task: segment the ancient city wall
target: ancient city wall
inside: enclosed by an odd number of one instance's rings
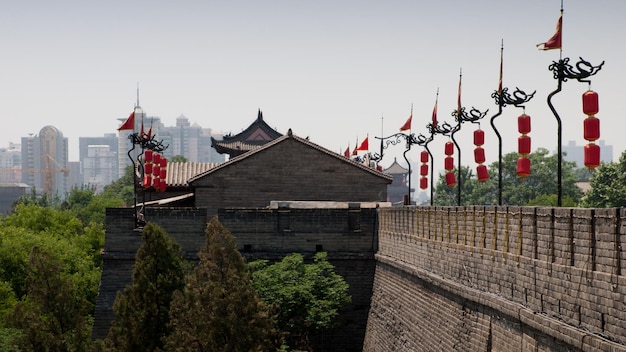
[[[360,203],[346,203],[344,208],[294,208],[289,202],[273,209],[220,209],[218,215],[220,222],[235,236],[238,249],[248,261],[257,259],[278,260],[294,252],[301,253],[310,260],[317,251],[327,251],[329,261],[349,284],[352,303],[340,312],[338,329],[313,337],[314,342],[322,351],[362,351],[372,290],[375,266],[374,252],[376,247],[377,215],[375,207],[363,208]],[[133,210],[128,208],[107,209],[105,244],[103,256],[104,265],[96,307],[93,334],[94,338],[105,338],[114,316],[112,308],[117,292],[131,283],[132,269],[136,252],[141,244],[141,232],[133,230]],[[205,208],[147,208],[146,220],[157,223],[182,246],[188,259],[197,260],[196,254],[205,243],[204,230],[209,219]]]
[[[622,245],[626,240],[626,230],[623,225],[626,212],[621,209],[596,209],[474,206],[470,207],[408,207],[379,209],[379,244],[373,294],[365,341],[364,351],[558,351],[626,351],[626,278],[621,270],[626,263]]]

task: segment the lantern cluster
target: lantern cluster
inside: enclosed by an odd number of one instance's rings
[[[456,184],[456,177],[453,171],[454,167],[454,159],[452,156],[454,153],[454,143],[450,141],[445,143],[444,149],[446,157],[444,160],[444,167],[447,172],[445,176],[446,180],[446,184],[450,187],[454,187]]]
[[[420,167],[420,189],[425,190],[428,186],[428,180],[427,176],[429,171],[428,167],[429,155],[427,151],[423,150],[420,155],[421,166]]]
[[[591,90],[589,90],[582,95],[583,111],[587,118],[584,119],[584,139],[591,142],[584,146],[584,164],[588,169],[593,169],[600,165],[600,146],[599,146],[593,142],[600,138],[600,120],[594,116],[599,112],[599,101],[598,94]]]
[[[474,143],[476,147],[474,151],[474,158],[476,163],[478,164],[476,169],[477,173],[477,178],[479,182],[485,182],[488,180],[489,176],[487,168],[484,164],[485,160],[485,152],[482,146],[484,143],[484,131],[480,129],[475,130],[473,135],[474,139]]]
[[[531,150],[531,138],[527,135],[531,130],[531,121],[530,116],[524,113],[518,117],[518,131],[521,135],[518,139],[518,152],[521,156],[517,159],[517,175],[522,178],[526,177],[530,175],[530,169],[531,163],[529,158],[527,157]]]
[[[158,191],[165,191],[167,186],[166,177],[167,159],[163,156],[149,149],[144,151],[144,172],[143,187],[146,189],[153,188]]]

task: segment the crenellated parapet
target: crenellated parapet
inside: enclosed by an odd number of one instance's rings
[[[391,335],[401,333],[415,335],[416,340],[402,345],[417,350],[452,350],[462,346],[471,350],[539,350],[626,351],[626,279],[622,269],[626,263],[622,245],[626,240],[626,229],[623,224],[626,214],[624,209],[595,209],[527,207],[471,206],[467,207],[408,207],[379,209],[379,250],[377,254],[377,271],[364,351],[384,351],[399,347]],[[395,315],[399,323],[393,328],[385,317]],[[394,294],[394,302],[404,302],[395,306],[386,301],[389,294]],[[385,329],[378,329],[377,319],[385,320]],[[442,323],[429,337],[429,328]],[[392,292],[387,287],[402,287]]]

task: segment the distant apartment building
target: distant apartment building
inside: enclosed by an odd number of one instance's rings
[[[21,170],[21,144],[9,142],[8,148],[0,148],[0,183],[19,183],[22,181]]]
[[[70,191],[71,185],[69,176],[70,172],[68,161],[68,140],[56,127],[50,126],[45,126],[40,130],[39,134],[26,137],[22,137],[21,146],[22,182],[31,187],[34,187],[39,194],[57,195],[62,198]]]
[[[176,126],[165,126],[159,117],[147,116],[143,110],[139,106],[135,110],[135,131],[127,130],[118,131],[117,142],[118,140],[118,177],[124,174],[125,168],[132,164],[127,152],[133,147],[128,137],[133,133],[141,131],[142,122],[146,134],[149,129],[152,135],[165,146],[167,146],[163,153],[166,158],[170,159],[174,156],[180,155],[186,158],[190,162],[217,163],[225,161],[225,156],[216,152],[211,146],[211,137],[216,138],[221,138],[221,134],[214,134],[210,128],[203,128],[197,124],[191,124],[188,118],[182,115],[176,119]],[[140,151],[138,147],[130,153],[135,161]],[[125,118],[119,120],[121,125]]]
[[[117,153],[112,151],[110,145],[89,145],[87,151],[87,156],[81,160],[82,167],[83,183],[85,185],[93,188],[98,193],[102,191],[104,187],[117,179],[118,172],[117,163]]]
[[[191,125],[187,117],[181,115],[176,120],[176,126],[168,127],[164,128],[162,135],[167,136],[171,144],[164,154],[170,158],[176,155],[184,156],[190,162],[217,163],[225,161],[225,156],[219,153],[213,148],[211,148],[211,142],[212,130],[209,128],[203,128],[197,124]],[[219,135],[213,135],[214,138]]]
[[[584,145],[576,145],[576,141],[568,141],[568,144],[562,146],[562,150],[565,154],[563,158],[568,161],[575,162],[577,168],[584,168]],[[613,145],[606,145],[604,140],[598,140],[596,144],[600,145],[600,161],[608,163],[613,161]]]

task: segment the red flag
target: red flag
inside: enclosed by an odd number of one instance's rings
[[[358,148],[355,149],[358,151],[368,151],[368,137],[366,137],[363,141]]]
[[[358,150],[356,146],[351,155],[353,156],[357,156],[358,154]]]
[[[437,92],[436,101],[433,109],[432,116],[432,124],[433,126],[437,126],[438,123],[437,118],[437,113],[438,95],[438,90]]]
[[[460,73],[459,80],[458,90],[457,109],[457,116],[460,116],[461,112],[462,105],[461,102],[461,85],[462,73]]]
[[[498,95],[500,95],[502,94],[503,86],[503,45],[501,48],[501,58],[500,67],[499,78],[498,91]]]
[[[118,131],[125,130],[134,130],[135,120],[135,111],[133,110],[129,116],[124,122],[118,129]]]
[[[412,116],[412,112],[409,117],[405,123],[400,127],[400,131],[410,130],[411,128]]]
[[[350,150],[349,146],[345,149],[344,153],[343,153],[346,158],[349,158],[350,156]]]
[[[144,139],[144,129],[143,118],[142,121],[139,137],[141,138],[139,139]]]
[[[547,41],[543,43],[540,43],[536,45],[540,50],[560,49],[562,45],[562,13],[558,20],[555,34]]]
[[[148,140],[152,139],[151,138],[152,131],[152,127],[150,127],[147,133],[146,138]]]

